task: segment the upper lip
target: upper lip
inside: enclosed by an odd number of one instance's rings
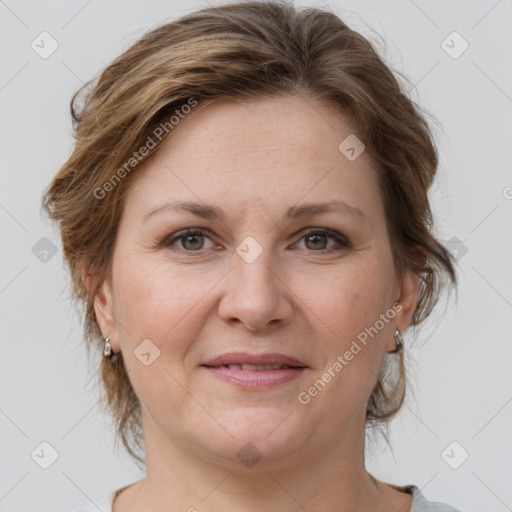
[[[265,365],[268,364],[279,364],[296,367],[302,367],[306,366],[305,364],[293,357],[278,353],[252,354],[244,352],[234,352],[220,355],[203,363],[203,366],[215,366],[235,364]]]

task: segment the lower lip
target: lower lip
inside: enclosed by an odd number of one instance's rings
[[[240,370],[236,370],[225,367],[205,367],[205,368],[221,379],[241,387],[253,389],[260,389],[271,388],[293,380],[299,377],[306,367],[262,371]]]

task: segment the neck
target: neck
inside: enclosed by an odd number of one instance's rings
[[[293,512],[305,510],[346,512],[356,510],[386,511],[383,498],[389,499],[395,491],[374,479],[364,468],[364,418],[354,421],[333,445],[322,451],[311,450],[307,447],[288,456],[278,460],[264,463],[263,459],[251,467],[240,470],[240,461],[220,461],[202,453],[191,454],[192,450],[183,443],[171,442],[156,425],[148,422],[146,417],[145,422],[147,477],[135,485],[126,510],[137,512],[147,510],[158,512],[170,512],[176,510],[195,512],[235,511],[254,512]]]

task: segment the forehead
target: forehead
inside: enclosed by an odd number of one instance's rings
[[[330,103],[290,96],[280,98],[253,100],[249,102],[219,101],[197,110],[182,119],[169,138],[152,158],[145,162],[138,171],[125,202],[145,217],[149,210],[164,202],[182,200],[214,204],[223,209],[249,210],[253,208],[277,210],[286,205],[286,209],[301,202],[342,201],[366,212],[369,216],[383,214],[374,163],[366,152],[350,161],[339,148],[340,143],[355,136],[354,130],[346,117]]]

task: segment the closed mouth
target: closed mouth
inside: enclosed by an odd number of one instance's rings
[[[270,371],[294,369],[303,369],[308,367],[303,362],[289,355],[274,353],[257,354],[245,352],[233,352],[220,355],[212,359],[207,360],[203,362],[202,366],[209,368],[222,368],[231,370],[252,371]]]
[[[223,365],[212,366],[204,365],[209,368],[227,368],[231,370],[254,371],[267,371],[289,369],[306,368],[302,366],[292,366],[281,364],[263,364],[259,365],[249,364],[225,364]]]

